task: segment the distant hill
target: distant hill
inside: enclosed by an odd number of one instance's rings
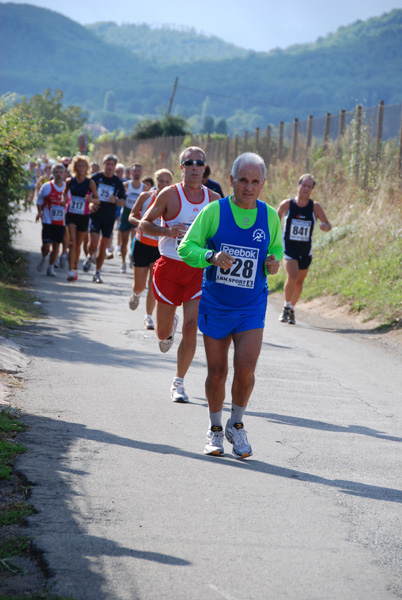
[[[396,10],[377,18],[357,22],[311,44],[297,45],[267,53],[248,52],[243,56],[189,62],[185,60],[201,42],[198,34],[175,35],[178,43],[169,56],[167,47],[172,43],[167,33],[149,28],[149,41],[142,44],[146,51],[139,57],[133,41],[125,40],[124,47],[108,42],[93,32],[102,24],[86,28],[53,11],[28,5],[0,3],[0,94],[10,91],[28,95],[41,92],[48,87],[62,89],[66,103],[76,103],[91,111],[92,120],[103,119],[107,95],[113,94],[115,100],[108,109],[108,127],[120,127],[140,115],[157,113],[168,106],[175,77],[180,76],[173,107],[198,128],[204,115],[226,120],[232,133],[276,123],[280,120],[305,119],[309,113],[319,117],[328,111],[336,114],[341,108],[350,110],[358,103],[373,106],[381,99],[387,104],[400,102],[402,95],[402,10]],[[216,38],[202,39],[204,46],[218,44]],[[234,51],[235,47],[223,43],[222,50]],[[181,57],[180,63],[170,64],[174,56]],[[131,26],[125,26],[124,30],[130,38]],[[109,34],[111,24],[104,24]],[[142,26],[144,37],[148,26]]]
[[[127,50],[105,43],[96,35],[77,23],[56,12],[27,4],[0,3],[0,51],[2,58],[0,69],[0,93],[10,91],[28,95],[41,92],[48,87],[59,88],[63,91],[68,102],[78,102],[96,108],[102,105],[105,91],[121,86],[125,78],[135,70],[141,78],[147,73],[154,75],[153,66],[144,59],[140,60]]]
[[[162,64],[192,62],[202,60],[209,60],[214,61],[247,56],[248,51],[233,44],[228,43],[215,36],[208,36],[197,33],[195,29],[184,28],[161,27],[155,28],[145,24],[128,24],[118,25],[113,22],[99,22],[87,26],[88,29],[100,37],[103,41],[123,47],[140,57],[144,57],[154,63]]]

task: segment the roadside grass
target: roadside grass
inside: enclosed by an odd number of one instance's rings
[[[22,325],[28,320],[40,317],[41,311],[35,303],[35,296],[26,290],[26,273],[27,263],[25,255],[13,249],[10,253],[10,263],[0,261],[0,335],[6,335],[9,330],[16,329]]]
[[[26,321],[40,316],[40,311],[36,305],[34,305],[35,297],[24,289],[22,282],[0,281],[0,334],[5,335],[8,330],[15,329],[24,324]]]
[[[23,570],[12,562],[12,558],[20,557],[28,555],[31,547],[31,540],[26,536],[17,536],[13,537],[10,537],[0,542],[0,568],[3,572],[7,571],[15,575],[24,574]]]
[[[0,586],[2,578],[15,577],[19,580],[17,586],[18,590],[25,587],[24,580],[28,581],[30,568],[26,570],[20,567],[14,560],[21,557],[36,564],[36,556],[37,552],[33,547],[31,539],[24,535],[16,535],[16,527],[24,523],[25,519],[36,512],[34,506],[22,499],[29,489],[25,483],[21,483],[13,472],[13,465],[15,457],[26,451],[25,447],[16,441],[16,436],[21,432],[26,431],[27,427],[10,410],[4,409],[0,411],[0,483],[7,482],[11,487],[8,492],[3,486],[0,503]],[[43,591],[31,594],[0,595],[0,600],[73,600],[73,598],[57,596],[48,591]]]
[[[330,296],[336,299],[340,306],[345,305],[368,321],[374,318],[382,324],[376,328],[384,331],[402,327],[402,207],[400,203],[400,191],[395,167],[397,148],[392,141],[383,145],[381,161],[378,165],[366,156],[360,165],[360,172],[365,170],[364,183],[356,181],[354,158],[350,150],[351,140],[346,136],[340,148],[333,144],[325,154],[319,147],[312,153],[309,171],[314,174],[317,184],[313,191],[312,198],[320,202],[333,226],[329,233],[322,232],[317,224],[314,236],[313,261],[303,287],[301,299],[310,300],[314,298]],[[296,196],[298,178],[305,170],[304,157],[297,162],[288,159],[270,166],[267,176],[267,183],[261,197],[276,209],[282,200]],[[278,274],[268,278],[270,293],[283,293],[285,274],[282,267]]]
[[[338,225],[326,235],[320,231],[316,237],[314,248],[314,259],[304,286],[303,297],[309,300],[318,296],[334,296],[339,300],[339,304],[348,304],[355,313],[363,313],[366,321],[375,318],[383,324],[383,328],[399,327],[402,319],[402,209],[390,200],[386,200],[380,191],[368,207],[359,202],[353,206],[353,213],[349,217],[349,222]],[[339,221],[339,216],[334,217]]]
[[[15,457],[27,451],[24,446],[16,441],[16,435],[20,432],[26,431],[27,427],[16,418],[7,410],[4,409],[0,411],[0,480],[9,480],[12,474],[14,461]],[[3,521],[4,515],[0,515],[0,525],[4,525]]]

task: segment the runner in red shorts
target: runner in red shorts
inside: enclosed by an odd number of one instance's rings
[[[197,147],[188,147],[180,154],[180,167],[183,179],[181,183],[167,187],[159,193],[155,202],[146,213],[140,223],[140,228],[148,235],[159,237],[159,250],[161,257],[155,264],[153,272],[153,289],[156,300],[156,319],[155,328],[159,341],[160,350],[165,353],[171,348],[178,321],[176,310],[178,306],[183,305],[182,340],[177,351],[177,371],[171,387],[171,399],[175,402],[188,402],[188,397],[185,392],[183,379],[193,359],[196,347],[198,308],[201,291],[202,272],[184,263],[177,253],[177,249],[185,233],[201,210],[212,201],[220,198],[219,194],[213,192],[202,185],[202,178],[205,167],[206,159],[204,151]],[[154,222],[159,219],[163,222],[160,226]]]

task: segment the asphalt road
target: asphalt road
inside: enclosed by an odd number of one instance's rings
[[[255,389],[244,420],[255,456],[244,462],[234,459],[226,442],[227,454],[221,458],[202,455],[209,418],[203,389],[206,370],[202,338],[199,334],[196,355],[185,382],[191,403],[179,406],[170,401],[169,388],[174,375],[178,335],[170,353],[160,354],[155,333],[143,330],[144,300],[136,312],[128,310],[132,274],[121,275],[118,260],[106,261],[103,286],[92,283],[92,274],[80,273],[78,282],[67,283],[65,269],[54,279],[36,271],[40,244],[40,227],[29,213],[22,215],[19,247],[30,252],[31,286],[44,308],[44,317],[26,331],[20,341],[31,361],[25,372],[25,389],[16,397],[31,427],[22,439],[30,451],[19,459],[18,466],[34,484],[31,500],[39,511],[30,520],[29,534],[34,536],[52,572],[52,592],[86,600],[340,600],[384,600],[402,597],[401,451],[402,433],[402,358],[362,331],[350,331],[299,317],[296,327],[277,322],[281,299],[273,297],[269,303],[263,347],[257,370]],[[225,412],[230,406],[229,385]]]

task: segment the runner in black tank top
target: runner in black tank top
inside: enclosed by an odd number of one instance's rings
[[[66,225],[68,229],[70,240],[70,245],[68,255],[69,270],[67,276],[67,281],[76,281],[78,278],[78,263],[83,240],[88,231],[89,217],[89,206],[90,202],[95,204],[99,203],[97,189],[95,183],[88,177],[90,169],[89,161],[87,157],[83,155],[76,155],[71,162],[72,178],[67,179],[64,193],[65,197],[68,201],[66,219]]]
[[[293,199],[287,199],[282,201],[278,209],[278,214],[280,218],[284,217],[284,228],[283,232],[284,254],[283,265],[286,272],[286,280],[284,288],[285,296],[285,304],[279,320],[291,324],[295,324],[294,308],[299,298],[303,288],[303,283],[307,275],[308,269],[311,263],[313,250],[312,249],[314,224],[318,218],[321,222],[319,227],[324,231],[329,231],[332,227],[323,209],[319,203],[310,199],[310,194],[315,185],[314,177],[310,174],[305,174],[300,177],[298,184],[298,195]]]

